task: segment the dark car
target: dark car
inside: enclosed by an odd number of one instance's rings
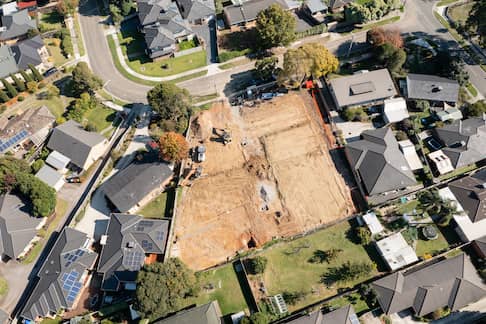
[[[58,70],[56,67],[52,67],[54,68],[51,68],[44,72],[44,77],[47,77],[59,71]]]
[[[80,183],[82,182],[79,176],[78,178],[77,176],[75,177],[68,178],[65,180],[69,183]]]

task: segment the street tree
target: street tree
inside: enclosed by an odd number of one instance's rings
[[[486,101],[484,100],[479,100],[472,104],[467,104],[465,108],[465,114],[469,117],[479,117],[484,116],[482,115],[486,113]]]
[[[147,93],[148,102],[152,108],[160,117],[159,127],[164,131],[174,131],[179,133],[183,133],[187,127],[191,104],[191,97],[186,89],[182,89],[171,83],[161,83],[157,85]]]
[[[381,46],[385,43],[390,44],[397,48],[403,48],[404,44],[404,41],[399,30],[395,28],[386,29],[382,27],[376,27],[371,29],[367,33],[367,40],[375,47]]]
[[[171,258],[162,264],[158,262],[146,265],[138,272],[136,293],[137,309],[143,317],[153,320],[164,316],[172,312],[179,310],[183,305],[186,298],[197,296],[198,290],[198,283],[195,274],[184,264],[179,259]]]
[[[165,132],[159,139],[158,143],[160,155],[161,159],[171,162],[178,162],[187,156],[189,147],[185,137],[178,133],[174,132]]]
[[[288,46],[295,38],[295,30],[296,22],[291,12],[284,10],[279,4],[274,4],[259,12],[256,22],[256,28],[259,39],[259,45],[263,48],[271,48],[277,46]]]
[[[92,73],[88,66],[86,62],[79,62],[75,67],[72,72],[73,91],[76,96],[80,96],[81,94],[86,92],[91,93],[96,90],[100,89],[102,86],[102,81],[99,77]]]
[[[110,3],[109,8],[113,22],[117,25],[122,21],[123,17],[121,13],[121,9],[117,6],[115,4],[111,4]]]
[[[266,57],[262,59],[256,61],[255,66],[255,73],[256,77],[262,80],[267,80],[271,79],[275,72],[277,68],[278,60],[278,58],[274,56],[270,57]]]

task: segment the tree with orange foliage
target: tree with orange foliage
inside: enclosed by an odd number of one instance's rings
[[[188,150],[188,144],[186,140],[182,135],[175,132],[166,132],[160,137],[158,142],[160,153],[160,158],[166,161],[174,162],[178,162],[187,156]]]
[[[385,29],[381,27],[375,27],[368,31],[367,35],[367,39],[374,47],[378,47],[386,43],[390,44],[396,48],[401,48],[404,46],[404,42],[399,30],[397,29]]]

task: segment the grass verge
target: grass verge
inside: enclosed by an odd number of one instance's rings
[[[472,96],[475,97],[479,94],[478,93],[475,87],[469,82],[468,82],[466,86],[467,89]]]
[[[6,279],[2,277],[0,277],[0,296],[4,296],[8,291],[8,283]]]
[[[395,16],[395,17],[388,18],[380,21],[364,25],[351,31],[351,33],[355,33],[363,31],[377,27],[392,23],[397,21],[401,19],[400,18],[399,16]]]
[[[100,96],[106,100],[111,101],[116,104],[120,106],[124,106],[129,104],[129,103],[122,100],[116,98],[112,96],[107,92],[104,89],[101,89],[97,90],[97,92]]]
[[[83,41],[82,34],[80,28],[78,15],[76,13],[73,17],[74,27],[77,37],[77,43],[80,56],[84,56],[86,54]]]
[[[201,77],[206,75],[208,71],[206,70],[197,72],[181,77],[180,77],[166,82],[170,83],[175,84],[186,81],[196,78]]]

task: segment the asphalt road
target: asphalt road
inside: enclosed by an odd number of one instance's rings
[[[116,70],[111,57],[104,32],[102,19],[97,13],[96,0],[85,0],[80,7],[81,25],[92,70],[106,82],[106,89],[114,95],[129,102],[146,102],[146,93],[151,87],[138,84],[126,79]],[[409,35],[424,36],[434,39],[443,48],[451,50],[459,50],[460,48],[453,38],[434,16],[433,11],[434,1],[408,0],[405,5],[405,13],[403,18],[398,22],[387,26],[396,27],[404,33]],[[252,76],[249,71],[254,67],[252,62],[214,75],[193,79],[178,84],[187,89],[194,95],[203,95],[218,92],[223,92],[227,95],[236,90],[240,90],[241,86]],[[334,53],[340,55],[347,53],[352,39],[354,52],[365,46],[365,31],[330,41],[324,38],[312,38],[304,41],[322,42]],[[482,95],[486,95],[486,73],[478,65],[467,62],[466,68],[470,76],[470,80]]]

